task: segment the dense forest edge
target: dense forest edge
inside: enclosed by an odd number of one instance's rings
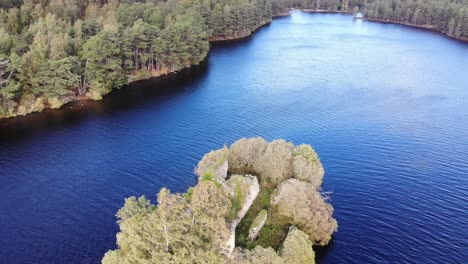
[[[330,194],[321,191],[324,169],[317,154],[310,145],[295,145],[284,140],[268,142],[261,138],[244,138],[237,141],[230,146],[210,152],[202,158],[195,170],[198,177],[198,184],[182,194],[172,193],[166,188],[161,189],[157,197],[157,205],[152,204],[145,196],[127,198],[124,205],[116,214],[120,231],[117,235],[117,249],[108,251],[102,260],[103,264],[134,263],[271,263],[289,263],[296,264],[315,263],[315,254],[312,246],[323,246],[329,243],[338,226],[333,216],[333,207],[328,203]]]
[[[390,1],[384,0],[369,1],[361,10],[363,17],[361,18],[371,21],[398,24],[437,31],[449,37],[463,41],[468,43],[468,0],[392,0]]]
[[[260,27],[271,22],[273,17],[288,15],[291,9],[299,9],[311,12],[332,12],[361,14],[367,20],[402,24],[435,30],[453,38],[468,41],[468,0],[234,0],[145,0],[139,1],[99,0],[50,0],[46,1],[28,0],[0,0],[0,118],[23,115],[49,108],[58,108],[71,101],[88,99],[99,100],[105,95],[131,82],[175,72],[201,63],[208,54],[210,42],[244,38]]]

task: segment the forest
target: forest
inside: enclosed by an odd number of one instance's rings
[[[0,117],[19,115],[40,111],[45,108],[57,108],[68,102],[79,99],[101,99],[103,95],[132,81],[160,75],[198,64],[206,57],[209,47],[209,38],[230,36],[235,37],[247,35],[260,26],[271,21],[272,11],[270,0],[228,0],[222,1],[202,0],[136,1],[92,1],[64,0],[38,1],[25,0],[21,5],[17,2],[1,2],[3,8],[0,11]]]
[[[273,16],[287,14],[291,8],[337,12],[362,12],[366,19],[408,24],[434,29],[454,38],[468,39],[468,0],[167,0],[109,0],[50,0],[46,1],[28,0],[0,0],[0,118],[27,114],[49,108],[58,108],[67,102],[84,99],[100,100],[104,95],[135,80],[150,78],[177,71],[198,64],[204,60],[209,50],[209,41],[240,38],[249,35],[259,27],[270,22]]]
[[[413,25],[434,29],[443,33],[451,37],[468,40],[468,0],[375,0],[366,5],[362,11],[365,18]]]

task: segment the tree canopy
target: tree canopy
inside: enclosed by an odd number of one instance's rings
[[[283,140],[276,140],[269,143],[260,138],[238,140],[229,148],[225,147],[206,154],[199,163],[195,171],[198,175],[199,183],[184,194],[174,194],[165,188],[161,189],[157,197],[157,206],[143,196],[139,198],[133,197],[127,198],[124,205],[117,213],[120,231],[117,235],[117,249],[108,251],[102,260],[103,264],[128,263],[277,263],[290,263],[294,264],[315,263],[315,256],[312,245],[326,245],[337,228],[336,220],[332,217],[333,209],[320,192],[315,180],[307,177],[294,179],[293,157],[298,155],[312,157],[315,163],[306,163],[310,166],[318,166],[319,160],[317,155],[309,145],[295,146],[291,143]],[[273,168],[282,172],[271,179],[258,181],[257,177],[249,174],[237,174],[241,171],[264,174],[273,170],[262,166],[252,169],[257,159],[276,162],[286,157],[287,163],[280,162]],[[249,236],[249,228],[253,224],[260,230],[259,237],[251,238],[249,246],[240,238]],[[265,225],[254,223],[259,217]],[[231,170],[230,163],[236,164]]]
[[[109,92],[135,80],[158,76],[198,64],[204,60],[209,50],[209,40],[227,39],[244,37],[271,20],[274,15],[283,14],[292,8],[312,10],[363,13],[364,18],[420,26],[437,30],[449,36],[468,40],[468,0],[166,0],[111,0],[107,1],[87,0],[51,0],[47,1],[19,0],[0,0],[0,118],[9,116],[22,115],[48,108],[56,108],[73,100],[89,98],[100,99]]]
[[[101,99],[103,95],[132,81],[177,71],[183,68],[198,64],[205,59],[209,49],[209,38],[239,37],[247,35],[260,26],[272,20],[271,0],[225,0],[221,1],[209,0],[145,0],[141,1],[121,0],[102,1],[54,0],[37,2],[32,0],[16,1],[2,0],[0,6],[0,117],[25,114],[49,107],[58,107],[67,102],[81,98]]]
[[[392,22],[403,23],[432,28],[444,33],[451,37],[468,39],[468,0],[394,0],[390,1],[386,0],[376,0],[364,6],[363,13],[366,18],[382,20]]]

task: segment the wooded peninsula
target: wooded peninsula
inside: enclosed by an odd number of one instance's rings
[[[133,81],[155,77],[198,64],[206,58],[210,41],[235,39],[248,36],[258,28],[270,22],[274,16],[287,15],[292,8],[319,11],[354,13],[362,12],[364,19],[410,25],[436,30],[448,36],[462,40],[468,40],[468,0],[256,0],[144,0],[140,1],[124,0],[51,0],[47,1],[27,0],[0,0],[0,118],[23,115],[49,108],[58,108],[68,102],[86,99],[98,100],[108,93]]]
[[[102,264],[137,263],[270,263],[274,264],[289,263],[296,264],[315,263],[315,255],[312,246],[328,244],[337,228],[337,221],[332,217],[333,209],[328,202],[328,194],[321,191],[324,169],[317,154],[310,145],[294,146],[291,142],[276,140],[269,143],[261,138],[243,138],[228,147],[213,151],[205,155],[199,163],[195,171],[198,176],[198,184],[183,194],[174,194],[163,187],[157,196],[157,205],[153,205],[145,196],[127,198],[124,205],[117,214],[120,231],[117,235],[118,249],[108,251],[102,260]]]

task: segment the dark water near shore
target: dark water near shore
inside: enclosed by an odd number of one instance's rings
[[[144,194],[152,198],[163,185],[180,192],[197,182],[192,169],[204,153],[246,136],[262,136],[268,139],[284,138],[294,142],[312,144],[322,158],[326,171],[324,190],[333,191],[332,200],[339,228],[331,245],[319,252],[319,263],[463,263],[468,257],[468,45],[425,31],[394,25],[357,21],[346,15],[294,13],[291,17],[279,18],[246,41],[214,47],[205,65],[175,77],[136,84],[133,89],[124,89],[82,110],[71,109],[38,114],[25,118],[0,122],[0,263],[97,263],[108,248],[114,248],[117,229],[114,215],[127,196]]]

